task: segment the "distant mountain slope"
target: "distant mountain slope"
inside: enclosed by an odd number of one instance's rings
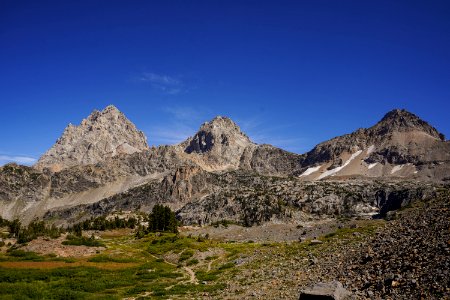
[[[300,175],[303,179],[314,180],[339,176],[391,177],[396,176],[421,179],[442,179],[446,177],[450,160],[450,143],[445,141],[445,137],[429,124],[410,112],[396,109],[388,113],[375,125],[366,129],[359,129],[353,133],[337,137],[317,145],[314,149],[307,153],[302,165],[304,171]]]

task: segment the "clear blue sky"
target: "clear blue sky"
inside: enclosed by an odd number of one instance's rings
[[[1,0],[0,5],[0,164],[13,160],[30,163],[54,143],[69,122],[77,124],[95,108],[99,109],[114,103],[146,134],[151,145],[179,142],[195,132],[201,123],[217,115],[232,117],[255,142],[268,143],[302,154],[321,141],[374,124],[388,111],[394,108],[405,108],[428,121],[446,135],[450,137],[450,1],[244,1],[170,1],[37,1]]]

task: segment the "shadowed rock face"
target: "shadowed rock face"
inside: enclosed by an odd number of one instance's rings
[[[130,154],[148,149],[146,138],[142,131],[140,131],[115,107],[111,105],[100,111],[94,110],[89,117],[83,120],[79,126],[75,126],[70,123],[65,129],[63,134],[56,142],[39,160],[35,167],[39,169],[49,168],[53,171],[58,171],[72,166],[94,164],[107,158],[122,154]]]
[[[185,150],[188,153],[202,153],[222,148],[234,148],[245,147],[252,143],[248,137],[242,132],[237,124],[227,117],[217,116],[212,120],[203,124],[198,132],[192,138],[187,141],[188,145]]]
[[[182,144],[186,153],[196,156],[207,168],[217,169],[238,168],[241,157],[247,147],[252,146],[256,146],[240,129],[232,120],[226,117],[219,116],[208,122],[204,123],[196,134]]]

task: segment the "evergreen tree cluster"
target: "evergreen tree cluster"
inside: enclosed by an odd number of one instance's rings
[[[18,235],[18,243],[25,243],[35,239],[38,237],[43,236],[49,237],[54,239],[59,237],[62,231],[54,225],[49,226],[43,221],[32,221],[28,226],[21,229]]]
[[[73,232],[76,236],[81,236],[82,230],[95,230],[102,231],[123,228],[129,228],[134,229],[139,222],[137,218],[133,217],[126,218],[120,218],[116,216],[112,219],[108,220],[105,216],[101,216],[95,218],[93,217],[80,223],[78,223],[69,228],[69,231]]]
[[[52,238],[58,238],[63,230],[59,229],[54,225],[49,226],[43,221],[39,221],[35,220],[31,222],[28,226],[22,226],[21,222],[17,219],[11,221],[4,219],[0,217],[0,227],[7,227],[11,237],[17,238],[17,243],[25,243],[35,239],[41,236],[46,236]]]
[[[149,215],[148,222],[149,224],[147,230],[149,232],[169,232],[178,233],[178,222],[176,219],[175,214],[169,207],[157,204],[153,207],[152,211]]]
[[[0,227],[10,226],[9,225],[9,221],[5,219],[3,219],[0,215]]]
[[[173,211],[167,206],[156,204],[153,208],[151,213],[145,218],[149,225],[145,228],[139,225],[140,221],[137,217],[121,218],[116,216],[112,219],[108,219],[104,216],[97,217],[96,216],[67,228],[67,231],[71,232],[78,237],[82,237],[83,230],[97,230],[102,231],[123,228],[129,228],[133,229],[138,227],[137,236],[141,236],[150,232],[169,232],[178,233],[178,222]],[[43,221],[39,221],[35,220],[26,227],[22,226],[21,222],[17,219],[10,221],[0,217],[0,227],[8,227],[11,237],[16,237],[19,243],[25,243],[41,236],[47,236],[51,238],[55,238],[59,237],[61,233],[66,232],[66,230],[53,225],[49,226]]]

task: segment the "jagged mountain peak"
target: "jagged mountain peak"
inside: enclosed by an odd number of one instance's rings
[[[90,115],[85,119],[84,119],[82,123],[93,122],[101,121],[101,119],[112,120],[118,120],[125,121],[123,122],[129,121],[125,116],[118,108],[113,105],[108,105],[107,107],[100,111],[96,109],[94,109]]]
[[[221,116],[217,116],[210,121],[203,123],[197,133],[181,144],[185,153],[201,155],[201,160],[204,167],[212,170],[232,168],[236,168],[239,164],[242,155],[247,147],[255,144],[251,141],[247,135],[242,132],[238,125],[229,118]]]
[[[419,117],[414,114],[410,112],[405,109],[393,109],[385,114],[381,121],[391,120],[408,119],[419,119]]]
[[[374,126],[369,129],[372,135],[383,135],[388,133],[397,132],[414,131],[418,131],[423,132],[437,139],[445,140],[445,137],[440,133],[432,126],[428,123],[416,115],[404,109],[395,109],[390,111]]]
[[[238,125],[228,117],[217,116],[210,121],[203,123],[197,133],[192,138],[188,139],[187,144],[188,144],[185,150],[187,153],[198,152],[196,153],[208,152],[217,147],[235,147],[233,146],[245,147],[252,143],[246,134],[242,132]]]
[[[48,168],[56,171],[76,165],[83,165],[96,163],[106,158],[120,154],[129,154],[148,149],[148,145],[144,133],[138,130],[134,124],[126,118],[127,117],[113,105],[110,105],[101,111],[95,110],[77,126],[70,124],[66,127],[62,135],[56,142],[39,160],[35,167],[39,169]]]
[[[107,106],[106,106],[104,110],[101,112],[106,113],[112,112],[117,113],[121,113],[117,107],[111,104]]]
[[[235,132],[239,134],[243,134],[245,135],[241,130],[239,126],[231,119],[227,117],[221,116],[215,116],[211,121],[203,123],[200,128],[200,130],[224,130],[232,132]]]

